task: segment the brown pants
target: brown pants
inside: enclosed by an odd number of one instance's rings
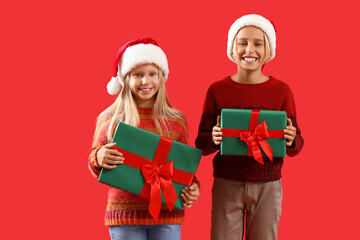
[[[269,182],[244,182],[228,180],[220,178],[215,178],[213,183],[212,194],[211,239],[214,240],[242,240],[244,233],[244,222],[246,222],[246,240],[277,240],[278,225],[281,213],[282,193],[282,185],[280,180]]]

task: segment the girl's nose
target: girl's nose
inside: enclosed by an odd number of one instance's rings
[[[147,76],[144,76],[142,79],[142,84],[144,85],[150,82],[149,81],[149,80]]]

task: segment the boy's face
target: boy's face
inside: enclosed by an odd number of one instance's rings
[[[138,107],[149,108],[153,107],[155,101],[156,95],[159,89],[160,82],[159,75],[159,68],[154,64],[143,64],[134,68],[130,73],[129,85],[135,101]]]
[[[240,68],[246,71],[254,71],[260,69],[264,63],[265,53],[265,46],[264,35],[263,31],[258,28],[250,26],[251,27],[245,27],[240,30],[236,37],[236,53],[237,54],[233,53],[234,58],[239,68]]]

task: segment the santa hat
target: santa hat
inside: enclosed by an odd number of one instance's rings
[[[233,46],[235,38],[240,29],[244,27],[250,26],[254,26],[260,28],[266,35],[268,39],[270,47],[270,57],[267,63],[275,57],[276,41],[276,35],[275,33],[276,31],[273,25],[270,21],[263,17],[259,15],[253,14],[249,14],[251,15],[245,15],[236,20],[232,25],[229,30],[228,35],[227,51],[227,55],[231,61],[236,62],[232,55],[233,51]]]
[[[110,81],[107,85],[107,90],[110,95],[114,95],[118,93],[124,84],[124,79],[127,74],[135,67],[141,64],[149,64],[154,63],[159,67],[163,74],[166,82],[169,72],[167,59],[165,54],[161,48],[158,45],[156,41],[150,38],[144,38],[142,39],[136,39],[129,42],[122,46],[118,51],[115,57],[114,64],[114,72],[113,76]]]

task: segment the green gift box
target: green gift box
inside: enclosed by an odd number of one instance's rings
[[[150,185],[146,181],[143,175],[142,168],[145,163],[155,164],[153,160],[157,154],[156,161],[160,159],[164,165],[173,165],[174,175],[171,179],[171,183],[175,190],[177,197],[174,207],[182,210],[184,201],[180,195],[182,190],[186,187],[191,185],[192,180],[200,161],[202,151],[198,149],[179,142],[168,139],[161,136],[127,124],[120,122],[114,134],[113,142],[116,142],[116,147],[123,154],[125,159],[124,164],[119,165],[113,169],[108,169],[102,168],[98,181],[149,199],[150,192],[144,194],[144,189],[146,185]],[[161,191],[161,202],[166,205],[163,189]],[[162,147],[166,141],[167,148]],[[153,171],[160,171],[158,169]]]
[[[268,156],[272,161],[272,157],[285,157],[286,149],[284,135],[283,131],[287,124],[287,117],[286,112],[282,111],[259,110],[237,109],[222,109],[221,114],[221,126],[223,133],[223,139],[220,147],[221,151],[221,155],[231,155],[254,156],[255,160],[261,159],[259,162],[263,164],[262,160],[262,156]],[[267,153],[272,151],[272,156],[271,159]],[[270,147],[266,146],[264,145],[269,145]]]

